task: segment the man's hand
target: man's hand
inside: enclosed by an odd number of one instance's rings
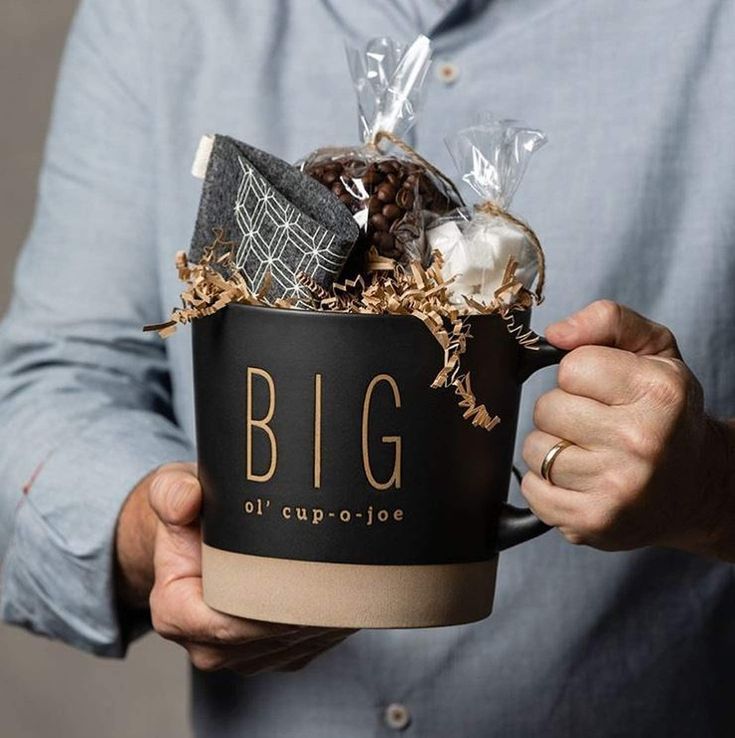
[[[571,351],[559,365],[558,386],[537,401],[534,418],[536,429],[526,438],[523,455],[530,469],[523,479],[522,490],[533,510],[548,524],[557,527],[569,541],[608,550],[622,550],[658,544],[735,561],[735,499],[732,469],[733,432],[730,426],[710,420],[704,413],[701,386],[682,360],[672,332],[615,303],[601,300],[547,329],[546,336],[555,345]],[[540,478],[540,469],[545,455],[562,438],[575,444],[563,450],[553,462],[552,484]]]
[[[245,675],[274,670],[295,670],[301,668],[322,652],[342,641],[351,631],[273,624],[232,617],[211,609],[204,603],[202,595],[199,513],[201,504],[201,488],[193,465],[170,464],[154,472],[142,482],[130,496],[121,514],[117,536],[119,593],[125,604],[134,607],[149,599],[153,628],[163,637],[180,643],[188,652],[194,666],[205,671],[229,669]]]

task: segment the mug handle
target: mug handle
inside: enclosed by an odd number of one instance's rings
[[[529,509],[514,506],[503,502],[498,522],[496,550],[499,552],[532,539],[548,531],[550,527],[544,523]],[[525,348],[521,360],[519,372],[519,382],[524,382],[535,372],[548,366],[557,365],[568,352],[557,348],[541,337],[533,348]]]

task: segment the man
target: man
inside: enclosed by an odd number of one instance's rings
[[[731,317],[734,313],[735,150],[728,142],[735,106],[735,3],[730,0],[571,1],[567,0],[376,0],[370,3],[333,3],[329,0],[152,3],[145,0],[83,1],[66,55],[41,184],[37,218],[18,267],[15,298],[0,335],[0,543],[3,559],[1,609],[3,618],[103,655],[119,655],[150,616],[157,631],[186,645],[194,665],[194,723],[199,736],[381,736],[401,729],[419,736],[640,736],[665,738],[732,735],[735,628],[733,436],[725,421],[735,410]],[[342,49],[343,38],[389,35],[409,40],[421,31],[431,34],[438,62],[412,143],[431,161],[451,172],[440,138],[487,108],[526,119],[548,131],[552,144],[538,156],[514,205],[541,235],[549,258],[547,304],[536,312],[552,342],[571,351],[555,380],[547,374],[529,387],[519,437],[529,467],[522,489],[535,512],[560,530],[502,555],[494,615],[471,626],[423,631],[358,633],[291,674],[347,634],[242,621],[213,612],[201,600],[197,520],[201,494],[193,470],[191,382],[187,331],[165,344],[139,328],[162,319],[177,299],[173,254],[188,243],[200,186],[186,174],[200,133],[225,132],[291,160],[320,145],[354,142],[355,107]],[[550,482],[541,478],[541,466],[560,439],[573,442],[554,459]],[[683,363],[671,331],[618,306],[622,302],[672,328],[688,364]]]

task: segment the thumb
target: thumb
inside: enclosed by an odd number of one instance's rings
[[[174,580],[201,576],[201,534],[198,520],[202,501],[202,490],[193,465],[173,464],[161,468],[154,477],[150,485],[149,496],[150,505],[159,519],[154,556],[154,566],[157,580],[168,582]]]
[[[195,472],[195,467],[190,464],[171,464],[163,467],[157,471],[151,483],[149,493],[149,501],[152,508],[162,523],[167,526],[187,526],[195,522],[198,517],[201,506],[201,487]]]
[[[592,303],[580,311],[561,321],[550,325],[546,330],[546,336],[550,342],[561,348],[571,350],[584,345],[606,346],[623,350],[642,355],[681,358],[674,336],[669,329],[642,316],[629,308],[609,300],[601,300]]]

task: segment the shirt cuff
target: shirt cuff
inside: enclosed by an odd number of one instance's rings
[[[45,461],[24,495],[16,514],[11,541],[3,561],[0,582],[0,619],[98,655],[120,657],[125,654],[131,630],[120,622],[115,595],[115,571],[114,550],[116,523],[124,501],[140,480],[163,463],[192,460],[194,449],[180,429],[164,417],[142,411],[117,409],[93,423],[54,451]]]

